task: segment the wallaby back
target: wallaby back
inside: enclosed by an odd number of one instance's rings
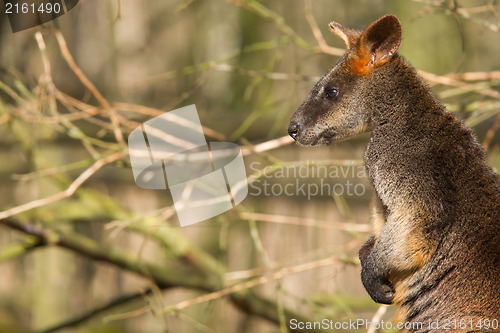
[[[397,320],[408,322],[407,330],[413,332],[489,332],[500,331],[500,211],[500,179],[487,164],[485,152],[470,129],[452,114],[447,112],[416,72],[397,52],[402,36],[401,24],[395,16],[387,15],[374,22],[362,32],[331,22],[330,29],[345,41],[348,50],[338,63],[321,78],[291,119],[288,132],[301,145],[327,144],[370,131],[371,135],[365,155],[365,165],[376,194],[374,209],[375,234],[360,249],[361,277],[366,289],[375,302],[398,305]]]

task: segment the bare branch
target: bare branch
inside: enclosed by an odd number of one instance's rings
[[[72,184],[65,190],[45,198],[32,201],[22,205],[17,206],[7,210],[0,212],[0,221],[7,218],[30,210],[36,208],[64,199],[73,195],[78,188],[100,169],[104,166],[119,160],[123,157],[123,153],[115,153],[97,161],[72,182]]]
[[[375,333],[377,330],[378,325],[382,319],[386,312],[388,307],[387,305],[380,305],[377,311],[372,318],[370,322],[372,323],[367,331],[367,333]]]
[[[323,36],[313,15],[311,10],[312,4],[311,0],[305,0],[305,17],[310,26],[312,31],[315,38],[318,43],[319,49],[322,53],[328,54],[336,56],[341,56],[345,53],[345,49],[342,49],[329,46],[326,42]]]
[[[294,266],[281,268],[277,272],[259,277],[245,282],[240,283],[224,289],[189,300],[181,302],[173,306],[168,307],[162,311],[165,313],[178,311],[194,305],[210,301],[221,298],[230,294],[236,293],[243,290],[252,288],[259,285],[271,282],[289,275],[295,274],[309,270],[332,265],[342,263],[341,259],[335,258],[327,258]]]
[[[92,94],[102,106],[106,110],[110,113],[110,118],[113,126],[113,130],[115,135],[116,140],[124,147],[126,147],[126,144],[120,129],[120,125],[117,119],[116,115],[116,111],[111,107],[109,103],[101,94],[95,86],[85,75],[77,65],[68,49],[66,42],[61,32],[57,30],[48,30],[54,34],[58,42],[61,53],[64,58],[71,69],[78,78],[84,85]]]
[[[350,232],[354,231],[359,232],[370,232],[371,228],[369,224],[359,224],[336,222],[323,220],[319,220],[310,218],[303,218],[291,216],[276,215],[268,214],[257,213],[241,212],[240,217],[247,220],[256,220],[264,222],[276,223],[281,224],[287,224],[321,228],[332,229],[336,229]]]

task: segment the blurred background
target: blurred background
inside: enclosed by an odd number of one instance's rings
[[[500,4],[495,0],[453,1],[443,0],[286,0],[212,0],[83,0],[66,14],[39,27],[13,33],[5,13],[0,16],[0,332],[295,332],[289,320],[316,321],[326,318],[338,322],[361,319],[392,321],[393,309],[375,304],[362,287],[357,251],[370,234],[369,202],[373,192],[363,170],[362,159],[369,135],[319,148],[305,148],[292,144],[286,133],[289,119],[319,77],[335,64],[345,44],[327,30],[330,20],[361,29],[384,14],[393,13],[403,22],[404,39],[399,52],[419,70],[443,103],[470,126],[487,149],[491,167],[500,170]],[[159,114],[195,103],[208,141],[231,141],[243,147],[250,192],[242,204],[205,222],[180,228],[169,191],[144,190],[135,185],[127,152],[127,136],[135,127]],[[365,326],[354,329],[335,329],[339,332],[368,332]]]

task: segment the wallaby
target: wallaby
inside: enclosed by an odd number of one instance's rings
[[[364,244],[359,253],[361,265],[361,279],[365,288],[375,302],[397,305],[396,321],[405,323],[405,331],[417,332],[500,332],[500,177],[487,165],[485,152],[473,133],[454,115],[446,111],[411,65],[396,53],[402,40],[402,29],[399,21],[394,15],[387,15],[370,24],[363,32],[332,22],[329,28],[344,41],[348,49],[340,61],[320,79],[293,116],[288,127],[289,134],[301,145],[310,146],[342,140],[364,132],[372,132],[364,157],[366,170],[376,193],[374,208],[374,235]]]

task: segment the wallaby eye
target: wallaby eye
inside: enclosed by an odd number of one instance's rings
[[[329,98],[333,98],[337,97],[339,92],[337,88],[329,88],[325,89],[325,97]]]

